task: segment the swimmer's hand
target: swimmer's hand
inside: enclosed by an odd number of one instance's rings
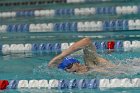
[[[48,64],[48,67],[55,66],[53,65],[58,65],[62,60],[62,58],[58,56],[54,57]]]
[[[102,63],[108,63],[109,61],[109,60],[99,57],[98,58],[99,62]]]

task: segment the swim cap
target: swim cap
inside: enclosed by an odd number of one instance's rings
[[[63,69],[63,70],[71,64],[76,63],[80,63],[77,59],[70,57],[65,57],[62,61],[58,66],[58,68]]]

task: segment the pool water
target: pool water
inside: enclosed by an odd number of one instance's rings
[[[105,30],[103,24],[102,26],[103,31],[90,31],[92,32],[87,31],[79,32],[74,30],[70,31],[70,32],[66,30],[62,31],[64,27],[59,27],[56,31],[55,25],[54,27],[50,32],[42,32],[44,29],[34,30],[38,32],[32,32],[31,29],[26,32],[19,31],[13,26],[17,26],[23,30],[22,26],[26,27],[24,26],[30,24],[34,25],[37,24],[39,25],[44,23],[48,26],[48,23],[52,23],[56,25],[58,23],[63,24],[61,23],[75,22],[73,23],[85,22],[83,23],[94,21],[102,21],[102,24],[106,21],[112,22],[114,19],[115,25],[119,20],[128,21],[135,21],[140,18],[139,13],[140,13],[139,6],[139,0],[111,0],[108,2],[97,2],[99,0],[93,0],[94,2],[90,3],[64,4],[44,4],[34,5],[10,6],[12,7],[6,6],[0,6],[0,12],[13,11],[17,12],[21,10],[24,13],[19,14],[20,16],[15,15],[15,17],[0,18],[1,22],[0,23],[2,25],[7,25],[8,28],[12,24],[12,30],[5,29],[4,33],[0,33],[0,45],[7,44],[22,44],[31,43],[29,44],[38,43],[44,43],[48,42],[59,43],[65,43],[74,42],[82,38],[87,37],[91,37],[93,40],[98,42],[112,40],[119,41],[117,40],[125,41],[130,40],[128,41],[140,40],[139,30],[140,26],[135,23],[134,28],[128,26],[132,26],[133,22],[130,22],[129,25],[123,25],[126,29],[122,29],[116,30],[118,24],[113,28],[111,23],[109,30]],[[55,79],[59,80],[61,79],[65,79],[69,80],[74,79],[80,80],[81,79],[110,79],[117,78],[121,79],[126,78],[132,79],[136,78],[140,78],[140,48],[136,48],[132,51],[122,51],[109,53],[98,51],[98,54],[104,58],[108,59],[111,63],[117,66],[113,68],[107,68],[103,69],[107,72],[98,72],[94,70],[94,69],[85,74],[81,74],[69,73],[56,68],[50,68],[47,66],[49,61],[54,57],[60,53],[47,53],[37,52],[19,53],[15,53],[5,54],[0,52],[0,80],[39,80],[43,79],[48,80]],[[75,8],[96,7],[94,8],[103,7],[131,6],[138,6],[138,13],[134,14],[115,14],[103,14],[83,15],[68,15],[62,14],[49,17],[43,16],[26,16],[26,12],[25,14],[24,10],[35,10],[54,9],[55,11],[61,9]],[[7,89],[3,91],[0,91],[0,93],[80,93],[136,93],[140,93],[140,88],[124,88],[104,89],[99,88],[95,89],[61,89],[63,90],[55,89]],[[83,65],[84,61],[82,55],[79,54],[73,57],[77,58]],[[1,0],[0,4],[1,3],[10,1],[6,0]],[[9,2],[18,1],[19,3],[19,0],[13,0]],[[30,1],[28,0],[20,0],[23,1]],[[91,2],[92,0],[86,0]],[[10,33],[7,31],[11,31]],[[30,0],[35,1],[37,0]],[[58,11],[61,12],[63,11]],[[0,48],[1,50],[1,45]]]
[[[114,75],[114,73],[113,69],[111,69],[112,71],[106,75],[102,75],[102,74],[98,72],[94,73],[94,72],[82,75],[70,73],[68,73],[59,69],[55,68],[48,68],[47,63],[57,54],[48,53],[50,54],[42,54],[42,55],[38,53],[34,54],[30,53],[24,54],[17,54],[1,55],[0,57],[1,61],[0,70],[1,76],[0,74],[0,79],[6,79],[10,80],[15,79],[21,80],[22,79],[48,79],[48,80],[53,78],[54,79],[64,79],[62,78],[69,79],[77,78],[78,79],[87,78],[91,79],[92,78],[115,78],[113,77],[121,78],[125,77],[126,78],[131,78],[140,77],[140,72],[139,74],[140,67],[139,69],[140,63],[140,59],[139,52],[125,52],[115,53],[115,52],[110,54],[104,53],[106,54],[100,53],[98,54],[109,60],[114,64],[118,65],[120,67],[117,70],[124,73],[123,76],[120,72],[120,76],[118,72],[118,74]],[[76,56],[76,58],[82,63],[84,62],[83,59],[82,55]],[[117,71],[115,72],[117,73]]]
[[[109,70],[110,71],[106,73],[98,72],[93,72],[86,74],[80,74],[68,73],[59,69],[55,68],[48,68],[47,66],[48,62],[57,54],[50,53],[46,54],[34,53],[36,54],[31,53],[21,54],[1,55],[0,58],[1,59],[0,66],[1,69],[0,70],[1,76],[0,74],[0,79],[13,80],[27,80],[38,79],[36,80],[45,79],[49,80],[52,79],[58,79],[56,80],[65,79],[69,79],[67,80],[74,79],[91,79],[95,78],[99,79],[106,78],[131,78],[140,78],[140,58],[138,50],[133,52],[115,52],[110,54],[104,53],[100,53],[98,54],[102,56],[107,59],[108,59],[113,63],[119,66],[119,68],[115,69],[113,68]],[[67,93],[77,93],[80,91],[82,91],[82,93],[88,92],[93,93],[91,92],[99,93],[97,92],[109,93],[107,92],[113,93],[117,91],[120,93],[129,93],[133,90],[134,91],[137,93],[139,93],[140,90],[138,89],[132,89],[128,92],[128,89],[122,89],[115,89],[107,90],[109,89],[102,90],[98,89],[92,90],[88,89],[78,90],[56,90],[58,89],[50,90],[46,90],[41,89],[39,90],[35,89],[31,89],[11,90],[6,90],[5,92],[19,93],[19,92],[24,93],[45,93],[43,92],[49,93],[47,92],[54,93]],[[83,63],[83,60],[82,55],[77,56],[75,57]]]

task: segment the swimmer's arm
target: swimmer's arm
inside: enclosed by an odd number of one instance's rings
[[[101,57],[98,57],[98,59],[100,63],[100,65],[101,65],[106,68],[113,68],[117,66],[108,60]]]
[[[59,63],[60,65],[60,63],[62,59],[62,52],[61,54],[53,58],[48,64],[49,67],[53,66],[57,66]]]
[[[76,42],[67,49],[62,52],[62,53],[55,57],[49,62],[48,66],[53,66],[53,64],[59,64],[63,58],[78,50],[83,48],[88,45],[92,43],[91,39],[89,38],[85,38],[81,40],[77,42]]]
[[[102,63],[106,63],[110,61],[101,57],[98,57],[98,61]]]

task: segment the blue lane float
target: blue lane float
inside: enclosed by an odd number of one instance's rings
[[[24,24],[22,27],[21,33],[22,32],[29,32],[29,24]]]
[[[8,31],[6,32],[11,32],[12,25],[8,25],[6,30]]]
[[[123,42],[121,41],[117,41],[115,45],[115,48],[117,52],[122,52],[123,50]]]
[[[8,25],[7,30],[6,28],[7,32],[29,32],[29,24],[15,24],[11,25]]]
[[[108,10],[108,14],[116,14],[116,8],[114,7],[108,7],[109,9]]]
[[[74,9],[67,9],[66,12],[67,15],[72,16],[75,14],[74,11]]]
[[[78,86],[77,81],[76,79],[73,79],[69,81],[68,86],[69,89],[73,89],[78,87],[77,84]]]
[[[139,19],[135,20],[121,20],[117,19],[119,20],[111,20],[99,21],[83,22],[70,22],[54,23],[50,23],[43,25],[45,24],[13,24],[5,25],[5,28],[7,32],[45,32],[43,31],[48,32],[74,32],[79,31],[77,32],[84,31],[82,32],[87,31],[116,31],[129,30],[131,27],[131,30],[139,29],[140,28],[138,24],[139,24]],[[134,21],[134,23],[130,22],[133,21]],[[93,26],[96,25],[97,27]],[[1,28],[3,27],[1,26],[0,26]],[[133,24],[133,29],[132,27]],[[98,26],[98,30],[97,28]],[[92,24],[93,23],[95,24]]]
[[[123,26],[123,20],[116,20],[116,30],[122,30]]]
[[[111,28],[110,30],[112,30],[112,31],[116,29],[116,22],[117,21],[113,20],[109,22],[111,23],[109,24]]]
[[[33,44],[32,45],[32,51],[34,52],[39,51],[39,44],[35,44],[37,43]]]
[[[110,22],[108,21],[104,21],[103,24],[103,30],[106,31],[110,30]]]
[[[55,23],[54,30],[57,32],[72,32],[77,31],[77,24],[78,23],[74,22],[69,23],[71,22],[67,22],[65,23]]]
[[[18,53],[23,52],[21,53],[26,52],[33,52],[38,53],[42,52],[47,53],[59,53],[68,48],[69,48],[71,43],[35,43],[31,44],[12,44],[8,45],[10,44],[5,44],[1,45],[1,52],[5,54],[6,53],[14,53],[15,50],[15,53],[20,52]],[[125,52],[126,50],[128,51],[132,50],[132,51],[137,49],[140,48],[140,41],[134,40],[133,42],[132,40],[132,45],[130,41],[113,41],[115,43],[111,44],[111,43],[109,45],[109,42],[112,42],[112,41],[103,41],[101,42],[97,41],[93,42],[93,46],[94,44],[97,50],[97,52],[105,52],[111,49],[112,50],[114,50],[114,52]],[[75,54],[78,55],[80,55],[80,53],[83,54],[81,53],[83,52],[79,52],[79,54]],[[18,46],[18,51],[17,49]],[[28,45],[30,46],[27,46]],[[11,52],[12,51],[14,52]]]
[[[24,24],[21,24],[17,25],[17,31],[22,31],[23,25]]]
[[[61,51],[61,44],[60,43],[56,43],[54,46],[54,50],[56,53],[60,53]]]
[[[96,41],[92,43],[95,45],[96,49],[100,49],[100,42],[96,42]]]
[[[69,16],[72,15],[70,16],[74,15],[74,9],[69,9],[71,8],[67,9],[59,9],[55,10],[55,16]]]
[[[78,81],[78,87],[79,89],[83,89],[87,87],[87,83],[85,79],[82,79]]]
[[[0,90],[7,89],[33,89],[31,88],[38,89],[43,89],[41,88],[50,89],[61,89],[59,90],[67,89],[71,89],[69,90],[76,89],[94,89],[111,88],[115,89],[113,88],[140,88],[140,78],[128,79],[130,78],[117,79],[119,78],[115,78],[113,79],[78,79],[64,80],[66,79],[58,80],[52,79],[48,81],[49,80],[42,79],[44,80],[13,80],[7,81],[9,80],[1,80],[0,85]]]
[[[8,89],[16,89],[18,84],[18,80],[12,80],[9,82]]]
[[[91,8],[95,8],[95,12],[94,14],[105,15],[108,14],[118,15],[122,14],[121,15],[125,14],[129,15],[127,14],[139,14],[139,12],[140,14],[139,9],[140,11],[139,6],[138,6],[132,5],[134,6],[125,6],[109,7],[90,7],[76,8],[80,10],[80,12],[78,11],[74,11],[77,9],[75,8],[63,8],[54,10],[55,9],[46,10],[48,11],[52,10],[55,11],[50,13],[50,14],[54,16],[71,16],[69,15],[74,16],[72,15],[78,16],[80,15],[85,16],[85,13],[88,13],[89,15],[93,15],[93,13],[92,13],[93,11],[87,11],[86,9],[90,10]],[[13,14],[9,11],[10,12],[2,12],[3,13],[5,13],[5,18],[6,17],[27,17],[38,16],[47,16],[43,14],[45,13],[45,10],[26,10],[25,10],[23,11],[17,11],[13,12],[15,13],[15,15],[11,15]],[[36,12],[38,11],[38,15],[35,15],[35,11]],[[40,12],[40,11],[44,11],[44,12]],[[7,13],[8,13],[8,16],[7,15]],[[4,16],[0,16],[3,17],[4,17]]]
[[[123,30],[128,30],[128,20],[123,20]]]
[[[68,88],[68,84],[67,86],[68,81],[63,79],[61,80],[59,80],[58,85],[58,89],[64,89]]]
[[[102,41],[100,45],[100,49],[104,51],[105,49],[106,51],[107,47],[106,42]]]
[[[99,87],[99,80],[95,79],[90,79],[92,80],[87,80],[88,82],[87,83],[87,87],[90,89],[95,89]]]
[[[49,54],[49,52],[54,52],[53,48],[54,50],[54,44],[50,43],[47,43],[46,46],[46,50]]]
[[[54,31],[56,32],[60,32],[60,24],[59,23],[55,23],[54,26]]]
[[[39,45],[39,50],[41,51],[45,51],[46,49],[46,45],[43,43]]]
[[[59,29],[61,32],[65,32],[66,28],[66,24],[64,23],[60,23],[59,27],[60,25]]]
[[[74,88],[83,89],[87,88],[90,89],[97,89],[99,86],[99,80],[95,79],[88,80],[87,78],[87,80],[85,79],[78,80],[74,79],[70,80],[69,81],[67,80],[60,80],[59,82],[59,86],[58,84],[59,89],[76,89]]]
[[[16,2],[14,1],[14,2],[9,2],[8,4],[7,2],[3,2],[3,3],[1,3],[2,6],[22,6],[22,5],[25,6],[26,5],[29,6],[29,5],[34,5],[37,6],[37,5],[42,5],[43,4],[44,5],[45,4],[46,5],[46,4],[56,4],[56,3],[62,3],[62,4],[65,3],[65,4],[68,4],[68,3],[87,3],[88,2],[91,3],[91,2],[105,2],[108,1],[108,0],[100,0],[98,1],[98,0],[75,0],[75,1],[72,0],[47,0],[48,1],[44,0],[44,1],[23,1],[23,2],[18,2],[17,0]],[[110,2],[111,0],[109,0]],[[75,2],[75,1],[77,1]]]
[[[74,32],[78,31],[77,22],[72,22],[70,29],[70,31]]]
[[[17,24],[13,24],[15,25],[12,25],[11,32],[17,32]]]

